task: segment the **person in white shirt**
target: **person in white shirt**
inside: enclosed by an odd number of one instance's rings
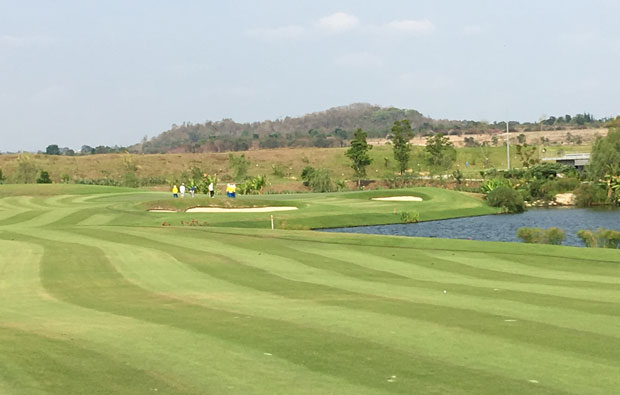
[[[185,193],[186,188],[183,182],[180,187],[180,197],[183,198]]]

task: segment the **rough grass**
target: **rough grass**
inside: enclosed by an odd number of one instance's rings
[[[32,155],[34,165],[40,169],[48,171],[53,182],[60,182],[63,174],[69,175],[70,179],[96,179],[111,178],[121,182],[127,170],[129,164],[136,167],[136,176],[142,180],[151,177],[164,178],[170,184],[188,181],[192,168],[197,167],[209,174],[218,174],[221,182],[227,180],[233,173],[229,168],[228,153],[204,153],[200,154],[160,154],[143,155],[121,154],[108,154],[68,157],[62,156]],[[348,148],[289,148],[251,151],[242,153],[252,162],[247,173],[252,176],[267,175],[272,185],[268,189],[275,191],[296,191],[303,189],[300,179],[301,171],[307,166],[326,168],[330,169],[330,175],[335,180],[352,180],[353,174],[349,161],[344,154]],[[506,167],[506,152],[504,147],[476,148],[458,147],[457,152],[457,160],[448,173],[459,168],[467,178],[480,178],[479,171],[485,167],[485,157],[489,157],[488,166],[502,169]],[[368,179],[378,180],[397,173],[391,145],[374,146],[369,153],[374,162],[367,168]],[[424,146],[414,146],[411,160],[409,164],[413,172],[429,172],[429,168],[423,158]],[[16,172],[18,155],[0,155],[0,167],[10,183]],[[557,156],[557,150],[562,149],[565,153],[576,152],[590,152],[591,142],[580,146],[569,145],[549,146],[547,156]],[[515,149],[511,149],[511,166],[521,166]],[[274,176],[274,165],[282,171],[283,176]],[[470,167],[464,167],[467,161]],[[385,157],[388,162],[386,167]]]
[[[181,212],[169,214],[176,226],[160,226],[161,214],[147,213],[145,206],[166,200],[167,193],[101,193],[101,188],[59,189],[57,196],[44,189],[19,190],[4,186],[0,188],[0,295],[0,393],[23,394],[136,393],[243,394],[338,393],[365,394],[390,393],[459,394],[536,393],[549,394],[611,394],[620,386],[620,256],[617,251],[502,243],[336,234],[291,230],[250,228],[266,221],[252,214],[219,214],[212,227],[180,227]],[[302,208],[285,220],[295,227],[327,223],[336,226],[368,211],[365,221],[393,216],[392,210],[412,203],[370,202],[375,193],[275,196],[238,200],[234,204],[297,204]],[[420,213],[428,218],[473,213],[484,208],[478,200],[451,192],[424,188],[399,192],[425,197]],[[453,202],[452,212],[441,209]]]

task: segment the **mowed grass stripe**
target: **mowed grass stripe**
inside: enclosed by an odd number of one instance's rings
[[[68,212],[63,216],[59,217],[54,221],[46,225],[51,226],[66,226],[77,225],[81,222],[86,220],[93,216],[102,214],[102,212],[106,212],[110,210],[103,208],[82,208],[72,212]]]
[[[360,293],[325,285],[293,280],[271,273],[244,260],[248,253],[234,253],[227,256],[219,255],[229,248],[210,251],[205,259],[205,249],[195,250],[166,243],[115,231],[80,229],[78,233],[84,233],[99,237],[105,240],[138,245],[171,253],[179,260],[213,276],[243,286],[293,299],[310,300],[322,304],[428,321],[450,327],[474,331],[488,335],[559,350],[567,350],[620,365],[620,339],[590,332],[560,327],[544,323],[523,320],[506,327],[503,321],[506,317],[470,309],[415,302]],[[235,251],[243,251],[242,242],[238,242]],[[275,258],[269,256],[264,258],[266,262]],[[211,241],[205,240],[206,246]]]
[[[594,253],[589,256],[584,256],[582,248],[574,247],[570,247],[570,251],[576,256],[545,256],[545,260],[524,259],[523,255],[516,255],[504,252],[499,252],[491,254],[504,262],[513,262],[517,264],[519,269],[537,271],[543,270],[550,273],[557,272],[561,275],[572,275],[580,278],[593,279],[593,281],[603,281],[609,279],[604,282],[620,283],[620,257],[614,260],[602,261],[594,258],[595,253],[601,251],[589,250]]]
[[[45,251],[42,263],[41,274],[44,287],[57,298],[85,307],[219,337],[238,344],[271,352],[276,355],[325,374],[339,376],[351,381],[395,393],[410,393],[412,387],[426,393],[468,393],[486,391],[499,391],[507,387],[522,391],[531,391],[532,384],[458,366],[451,366],[444,362],[412,355],[371,342],[356,338],[290,324],[286,322],[236,314],[183,302],[149,292],[128,282],[103,258],[97,249],[83,245],[31,238],[35,242],[44,246]],[[561,393],[553,389],[538,385],[535,389],[541,393]],[[392,374],[401,379],[394,382],[385,382]],[[437,380],[439,376],[452,378],[448,383]],[[359,364],[360,357],[368,358],[369,364]]]
[[[123,394],[152,393],[155,389],[164,393],[200,393],[183,386],[173,387],[167,382],[147,372],[126,365],[119,360],[111,360],[108,356],[80,346],[69,340],[58,340],[22,330],[0,326],[0,366],[0,378],[11,388],[11,392],[25,393],[77,394],[86,391],[91,394]],[[19,349],[13,346],[19,344]]]
[[[524,277],[516,274],[511,278],[510,273],[480,270],[485,273],[480,276],[475,276],[476,269],[454,261],[448,257],[442,258],[435,256],[430,256],[423,252],[402,253],[396,252],[387,254],[381,251],[372,250],[367,253],[383,258],[387,262],[401,262],[405,267],[404,272],[409,273],[421,272],[427,278],[431,275],[445,278],[449,281],[454,282],[454,275],[463,275],[458,281],[463,285],[469,285],[473,283],[485,284],[489,287],[498,287],[503,289],[520,290],[536,290],[549,293],[557,297],[568,297],[567,301],[578,298],[595,303],[607,304],[612,303],[620,306],[620,296],[617,291],[619,287],[614,284],[559,280],[555,281],[541,278],[538,282],[535,276]],[[468,253],[446,253],[466,256]],[[492,262],[494,258],[490,256],[485,259]]]
[[[449,299],[441,294],[441,289],[436,284],[428,289],[410,286],[406,288],[398,286],[380,287],[376,284],[352,283],[344,278],[340,278],[335,287],[340,289],[344,287],[357,294],[371,294],[375,297],[393,299],[401,299],[427,303],[433,305],[444,304],[454,308],[470,310],[472,305],[476,305],[478,311],[502,317],[499,321],[509,318],[516,318],[520,320],[535,321],[571,329],[615,337],[620,337],[620,322],[614,317],[599,315],[588,312],[581,312],[560,307],[556,308],[538,304],[534,310],[531,305],[498,298],[497,293],[490,289],[480,289],[474,297],[457,292],[450,286]],[[188,241],[186,237],[178,237],[171,238],[154,238],[154,240],[167,244],[172,243],[175,247],[192,251],[200,246],[204,241]],[[86,238],[73,232],[71,236],[58,236],[59,240],[70,239],[91,245],[100,245],[107,242],[93,238]],[[205,260],[209,260],[211,255],[207,249],[195,254]],[[118,250],[120,245],[126,251],[137,244],[126,245],[110,242]],[[160,255],[169,256],[172,267],[177,258],[160,249]],[[304,278],[301,283],[309,282],[316,283],[317,278],[310,279]],[[128,232],[135,234],[136,230],[123,229],[123,233]],[[308,299],[297,299],[306,302],[313,302]],[[228,299],[236,294],[223,296]],[[331,287],[335,284],[329,283],[323,284]],[[144,232],[140,231],[136,235],[140,236]],[[152,258],[144,261],[151,262]],[[267,260],[270,256],[265,254]],[[259,292],[270,292],[267,290]]]
[[[28,210],[30,211],[17,212],[16,214],[0,220],[0,226],[18,225],[32,220],[49,212],[48,210]]]
[[[37,203],[40,199],[39,197],[27,196],[10,196],[2,198],[2,200],[4,203],[17,209],[30,210],[39,210],[47,208]]]
[[[390,393],[401,377],[388,384],[389,373],[370,386],[355,379],[365,368],[329,375],[329,369],[302,364],[273,352],[220,334],[214,336],[186,320],[179,326],[164,324],[200,307],[199,319],[212,310],[233,314],[240,319],[261,319],[259,327],[243,322],[246,331],[263,329],[262,320],[280,322],[305,331],[326,336],[333,334],[355,339],[358,357],[337,358],[340,363],[365,364],[363,345],[370,344],[399,352],[398,363],[412,358],[447,366],[446,375],[433,371],[434,379],[414,380],[427,383],[419,392],[449,392],[460,385],[449,375],[461,366],[476,372],[475,381],[496,381],[492,386],[477,384],[475,392],[505,392],[518,382],[515,392],[613,393],[620,383],[618,358],[598,354],[602,336],[591,337],[591,332],[616,339],[620,334],[618,317],[570,309],[570,300],[585,300],[610,310],[598,301],[612,304],[620,299],[617,288],[601,289],[582,282],[613,284],[617,276],[618,251],[608,251],[453,241],[314,234],[310,232],[258,231],[247,227],[268,227],[268,215],[207,215],[209,225],[232,225],[246,228],[160,228],[162,220],[176,224],[191,217],[187,214],[149,215],[145,210],[150,193],[101,197],[86,193],[79,204],[70,204],[52,225],[46,215],[32,221],[0,229],[0,238],[18,238],[29,243],[24,248],[36,255],[49,243],[45,257],[71,250],[55,248],[69,240],[76,255],[87,256],[105,251],[103,263],[123,281],[156,299],[147,305],[165,305],[164,314],[155,306],[149,313],[161,316],[156,319],[145,318],[145,304],[132,301],[110,306],[114,297],[124,300],[127,294],[111,295],[100,310],[74,302],[86,297],[72,292],[73,301],[59,301],[54,293],[11,289],[0,308],[0,320],[9,328],[65,342],[64,328],[70,332],[76,346],[104,354],[107,363],[127,360],[134,369],[163,373],[169,354],[179,383],[215,383],[221,394],[235,385],[226,368],[235,366],[210,359],[220,370],[210,379],[202,380],[198,361],[207,362],[190,348],[189,342],[208,351],[221,345],[225,361],[227,345],[235,355],[252,359],[239,379],[248,392],[277,393],[277,386],[271,386],[274,376],[281,385],[306,390],[315,387],[319,393]],[[392,209],[369,203],[367,193],[359,193],[358,204],[348,208],[342,193],[329,205],[321,205],[322,195],[308,195],[296,200],[305,206],[299,213],[276,215],[276,226],[314,227],[314,217],[342,214],[356,216],[355,221],[374,221],[376,211],[393,221]],[[577,286],[493,279],[495,273],[485,272],[486,278],[426,267],[428,260],[443,259],[460,265],[545,279],[581,282]],[[510,332],[520,325],[520,330],[552,333],[555,328],[568,328],[583,335],[578,346],[541,345],[541,341],[522,342]],[[393,251],[431,251],[423,266],[385,258],[375,259],[358,251],[361,246]],[[427,199],[424,217],[448,215],[440,199],[458,209],[466,207],[456,194],[440,191],[437,199]],[[230,266],[244,266],[262,270],[276,279],[261,291],[238,278],[248,271],[242,267],[229,274]],[[533,304],[494,296],[507,290],[519,292],[518,298],[531,294],[552,295],[568,302],[566,306],[546,305],[540,298]],[[433,316],[418,305],[439,306],[438,315],[460,310],[469,323],[453,327],[451,320]],[[293,287],[301,284],[306,292],[316,291],[315,298],[274,292],[270,287],[281,285]],[[506,327],[507,334],[497,337],[486,328],[493,321],[481,322],[482,330],[471,329],[484,314],[497,320],[493,325]],[[81,221],[63,221],[66,210],[98,210]],[[119,240],[102,240],[96,233],[107,229],[118,234]],[[144,237],[159,245],[155,249],[125,235]],[[50,207],[56,204],[55,198],[28,201]],[[481,294],[476,297],[457,291],[459,285]],[[541,273],[545,270],[557,270],[565,257],[571,269]],[[113,218],[106,228],[95,225],[112,213]],[[291,348],[303,333],[288,334]],[[86,285],[106,273],[95,269]],[[582,352],[592,337],[594,348],[591,353]],[[250,279],[272,281],[272,277],[256,277],[251,270]],[[368,305],[363,308],[348,306],[352,301]],[[276,371],[291,379],[298,373],[298,382],[281,378]],[[222,261],[204,262],[214,254]],[[374,312],[388,301],[390,309]],[[450,287],[447,295],[440,292],[445,283]],[[225,280],[208,274],[215,269]],[[465,260],[453,259],[451,253],[461,254]],[[532,271],[520,262],[528,258]],[[141,338],[157,330],[158,337]],[[566,338],[566,331],[556,331],[559,338]],[[91,294],[87,300],[94,306],[97,302]],[[0,378],[0,392],[8,388]],[[380,363],[374,373],[383,376]],[[16,248],[11,240],[7,254]],[[507,385],[498,391],[500,380]],[[282,203],[282,197],[268,197]],[[260,380],[260,368],[267,374]],[[463,210],[468,216],[476,210]],[[209,237],[212,232],[222,237]]]
[[[476,350],[478,368],[515,378],[540,378],[540,369],[551,372],[544,377],[545,382],[566,390],[573,390],[578,386],[582,391],[591,392],[590,381],[574,373],[620,378],[620,369],[582,359],[568,352],[551,351],[508,342],[471,332],[448,328],[419,320],[405,319],[358,311],[353,314],[345,309],[327,306],[320,307],[312,302],[291,300],[258,292],[251,293],[244,287],[237,286],[205,276],[201,276],[189,268],[185,269],[179,266],[174,256],[152,250],[127,246],[121,250],[118,244],[110,243],[111,248],[105,248],[106,254],[115,265],[128,266],[122,273],[127,276],[126,272],[139,283],[152,291],[170,293],[183,299],[243,313],[284,320],[307,326],[326,328],[330,331],[362,337],[392,347],[401,347],[410,351],[464,366],[472,365],[466,356],[468,351],[454,352],[463,348]],[[601,322],[582,315],[573,315],[572,320],[589,320],[594,325],[617,326],[618,322]],[[528,363],[533,357],[538,364],[535,369]],[[148,266],[131,262],[149,262]],[[141,259],[132,258],[137,254],[141,255]],[[549,311],[553,315],[558,315],[556,311]],[[612,335],[619,335],[618,329]]]
[[[58,222],[58,221],[62,221],[66,218],[78,214],[83,210],[76,208],[57,208],[55,209],[50,209],[46,210],[39,215],[33,218],[20,222],[19,225],[21,227],[30,227],[34,228],[39,227],[50,226]]]
[[[447,273],[454,273],[468,277],[478,279],[546,285],[585,288],[598,288],[620,290],[620,284],[614,284],[580,280],[578,276],[574,276],[573,279],[561,279],[535,276],[535,273],[525,274],[502,270],[501,261],[493,262],[493,256],[486,255],[483,259],[478,253],[472,253],[479,256],[477,261],[487,262],[486,267],[474,266],[468,263],[474,260],[469,257],[471,253],[444,251],[446,252],[426,251],[419,249],[413,249],[407,253],[400,251],[392,252],[361,246],[360,250],[367,254],[401,261],[408,264],[417,265]]]
[[[39,262],[44,248],[30,243],[2,240],[0,230],[0,249],[12,256],[12,260],[0,260],[0,293],[4,297],[0,308],[0,316],[4,325],[11,324],[10,328],[57,341],[66,341],[69,346],[90,350],[97,354],[104,354],[106,358],[99,358],[100,365],[95,368],[103,373],[111,369],[105,364],[112,364],[114,369],[128,365],[131,371],[138,370],[158,379],[150,381],[157,393],[245,394],[254,392],[269,382],[269,394],[289,394],[292,387],[301,386],[296,393],[326,393],[338,388],[345,393],[365,394],[378,392],[342,380],[315,373],[274,356],[266,356],[261,352],[252,352],[246,348],[202,334],[193,334],[185,330],[137,320],[127,317],[91,310],[55,299],[42,288],[39,281]],[[0,355],[0,393],[36,393],[33,388],[21,384],[31,381],[29,376],[36,378],[30,367],[12,363],[4,364]],[[71,376],[72,388],[84,387],[72,393],[91,393],[92,380],[86,380],[79,385],[80,377]],[[100,393],[118,393],[114,384],[106,386],[103,382],[97,389]],[[81,362],[72,358],[61,362],[70,370],[82,372],[81,368],[72,369],[70,365]],[[167,386],[156,388],[159,378],[174,387],[174,391],[166,391]],[[66,391],[52,391],[49,386],[40,386],[44,394],[55,393],[66,395]],[[56,354],[54,350],[46,351],[47,343],[38,343],[40,353]],[[13,350],[28,349],[17,342],[9,344]],[[129,387],[126,393],[144,393],[136,387]],[[45,370],[46,364],[35,364],[36,369]],[[11,383],[21,383],[10,388],[8,382],[9,375]],[[30,341],[27,337],[20,337],[16,340]]]
[[[615,251],[608,250],[574,249],[559,248],[554,246],[549,246],[556,255],[544,254],[539,253],[545,251],[547,246],[536,246],[536,253],[526,254],[519,253],[521,245],[510,245],[505,243],[473,242],[469,241],[462,243],[458,240],[450,240],[451,248],[446,248],[444,241],[436,239],[423,239],[396,237],[338,234],[327,233],[310,237],[305,232],[298,232],[280,231],[276,233],[255,231],[247,231],[242,233],[234,229],[216,229],[209,229],[209,233],[215,233],[225,235],[249,236],[257,239],[273,239],[277,234],[277,239],[289,242],[302,241],[306,243],[321,246],[327,243],[337,246],[354,249],[365,248],[383,250],[389,249],[391,254],[396,255],[399,251],[414,256],[417,252],[426,250],[445,253],[463,254],[483,252],[490,254],[502,254],[506,256],[513,256],[517,259],[530,260],[535,259],[543,264],[549,257],[568,260],[571,266],[580,265],[585,267],[591,265],[617,275],[620,262]],[[617,300],[618,295],[615,291],[606,295],[604,290],[602,294],[605,300],[613,299]],[[405,274],[409,265],[404,262],[398,267],[399,273]],[[578,257],[565,256],[567,252]],[[440,275],[442,271],[435,271],[435,276]],[[599,269],[598,274],[603,275],[603,271]],[[388,259],[386,263],[394,263]],[[469,277],[461,277],[466,281]],[[585,256],[582,250],[587,250]],[[541,287],[526,287],[530,289]],[[439,244],[442,248],[436,248]],[[440,277],[446,277],[445,273]],[[362,259],[360,263],[366,261]],[[576,278],[580,278],[577,273]],[[571,289],[571,294],[575,291]],[[552,293],[557,293],[555,289]]]
[[[346,250],[338,250],[329,252],[325,248],[323,254],[333,254],[340,257],[349,255],[365,265],[372,265],[372,260],[367,257],[373,255],[378,258],[383,270],[400,273],[413,279],[417,276],[421,279],[411,280],[416,287],[427,287],[433,289],[442,289],[449,288],[451,292],[468,295],[501,299],[543,307],[555,307],[583,312],[614,316],[620,316],[620,309],[619,296],[615,287],[609,286],[576,288],[568,284],[548,286],[544,283],[521,283],[517,275],[514,280],[504,274],[496,278],[488,278],[480,279],[470,276],[458,277],[458,272],[448,270],[444,271],[443,260],[428,257],[418,251],[406,252],[401,250],[385,252],[379,249],[366,249],[360,246],[359,251],[346,252]],[[437,281],[427,280],[434,277]],[[317,247],[310,247],[315,252]],[[493,260],[492,256],[486,258]]]
[[[452,253],[426,252],[427,256],[450,261],[485,272],[489,270],[495,272],[506,273],[515,276],[523,276],[532,278],[545,279],[556,281],[555,285],[559,285],[561,281],[565,281],[567,285],[572,287],[587,288],[589,287],[598,288],[604,287],[610,289],[620,290],[620,273],[615,273],[612,275],[588,275],[560,269],[551,270],[526,264],[524,259],[519,259],[513,256],[509,260],[504,256],[498,254],[466,253],[456,254]],[[579,265],[586,265],[591,262],[585,260],[580,260]],[[565,262],[565,267],[575,266],[574,262],[568,263]]]
[[[437,251],[463,253],[472,253],[483,252],[509,256],[537,261],[544,268],[546,264],[546,259],[563,259],[575,266],[585,261],[597,264],[599,275],[601,270],[607,270],[610,275],[617,276],[617,269],[620,262],[619,251],[608,249],[569,248],[560,246],[544,245],[525,245],[521,243],[489,242],[454,239],[424,238],[397,236],[383,236],[360,234],[322,232],[312,237],[308,237],[308,233],[280,229],[275,232],[267,232],[257,229],[252,230],[229,228],[208,229],[212,233],[227,235],[250,236],[258,238],[275,238],[286,241],[304,241],[318,244],[329,243],[333,245],[375,247],[381,248],[388,247],[396,250],[412,250]],[[526,247],[527,252],[522,248]]]
[[[394,285],[429,289],[439,291],[449,286],[451,292],[458,292],[466,295],[507,300],[542,307],[554,307],[590,313],[615,316],[620,316],[620,303],[606,302],[540,293],[543,289],[539,287],[534,288],[537,292],[506,289],[511,284],[520,284],[518,278],[513,281],[506,282],[505,274],[503,280],[497,279],[484,283],[463,277],[448,276],[440,267],[434,269],[434,260],[421,261],[417,258],[424,259],[424,255],[414,251],[410,254],[400,251],[375,254],[379,257],[374,263],[367,257],[385,249],[376,248],[368,249],[362,246],[354,249],[339,248],[335,250],[323,247],[320,252],[312,243],[288,243],[285,247],[270,238],[257,238],[250,236],[238,236],[234,238],[209,231],[203,238],[202,243],[216,241],[227,244],[229,248],[221,248],[221,250],[237,250],[242,246],[259,252],[294,260],[305,265],[323,270],[330,270],[357,279]],[[180,241],[186,248],[201,245],[201,232],[185,231],[186,237],[194,239],[195,243]],[[389,264],[393,258],[404,264],[407,271],[391,270]],[[436,278],[436,281],[416,279],[419,269],[430,270],[425,278]],[[574,295],[574,288],[565,286],[566,294]],[[347,256],[360,264],[347,264]],[[330,260],[332,255],[337,256],[343,260]],[[313,251],[316,255],[307,255],[307,250]],[[495,287],[502,287],[501,292],[494,291]],[[407,256],[398,260],[398,254]],[[410,256],[415,256],[416,260],[412,262]],[[382,271],[375,270],[381,264]],[[373,279],[368,278],[374,274],[378,274]],[[360,269],[360,266],[368,269]]]

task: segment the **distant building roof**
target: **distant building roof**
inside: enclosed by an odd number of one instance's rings
[[[590,158],[590,153],[575,153],[571,154],[565,154],[564,156],[560,157],[543,158],[543,160],[552,161],[550,160],[557,161],[562,161],[583,160],[589,160]]]
[[[543,158],[543,160],[548,161],[554,161],[557,163],[574,166],[579,169],[583,169],[583,167],[589,164],[590,154],[588,153],[574,153],[572,154],[567,154],[561,157]]]

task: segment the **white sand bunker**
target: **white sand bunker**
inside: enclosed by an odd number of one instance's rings
[[[297,210],[297,207],[292,207],[282,206],[280,207],[267,207],[245,208],[228,208],[206,207],[197,207],[191,208],[186,210],[186,212],[201,213],[237,213],[260,212],[265,212],[286,211]]]
[[[392,197],[391,197],[372,198],[372,200],[385,201],[422,201],[423,199],[419,197],[413,196],[394,196]]]
[[[176,212],[175,210],[163,209],[150,209],[149,212],[153,212],[168,213]]]

